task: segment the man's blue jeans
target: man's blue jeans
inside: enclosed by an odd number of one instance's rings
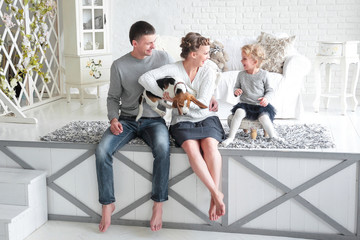
[[[99,201],[102,205],[106,205],[115,202],[114,189],[113,166],[113,154],[131,140],[137,137],[141,137],[149,146],[152,150],[154,159],[153,166],[152,191],[151,199],[157,202],[160,202],[168,200],[168,186],[170,159],[170,152],[169,133],[164,120],[161,117],[148,119],[142,117],[137,123],[134,118],[126,117],[120,117],[119,120],[123,127],[123,131],[121,134],[117,135],[112,134],[109,127],[105,132],[101,140],[96,149],[95,155],[96,157],[96,166],[98,185],[99,197]]]

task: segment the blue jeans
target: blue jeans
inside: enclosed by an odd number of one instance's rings
[[[95,155],[96,157],[96,166],[98,185],[99,197],[99,201],[102,205],[106,205],[115,202],[114,189],[113,166],[113,154],[126,144],[131,140],[137,137],[141,137],[152,150],[152,153],[154,158],[152,180],[152,192],[151,199],[157,202],[160,202],[168,200],[168,186],[170,159],[170,152],[169,133],[164,120],[161,117],[148,119],[142,117],[137,123],[134,118],[126,117],[120,117],[119,120],[123,127],[123,131],[121,134],[117,135],[112,134],[109,127],[104,133],[101,140],[96,149]]]

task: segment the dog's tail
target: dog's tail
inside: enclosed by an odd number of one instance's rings
[[[136,122],[137,121],[142,117],[143,113],[143,104],[144,98],[143,93],[139,98],[139,103],[138,114],[136,118]]]
[[[191,95],[190,100],[191,101],[193,102],[197,105],[202,109],[204,109],[208,107],[196,99],[193,95]],[[188,103],[188,107],[189,107],[190,103],[189,101]]]

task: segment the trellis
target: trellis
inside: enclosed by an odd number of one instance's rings
[[[61,72],[59,40],[59,25],[58,6],[52,18],[46,15],[45,21],[48,26],[49,33],[48,46],[40,45],[38,55],[39,59],[39,63],[43,65],[41,71],[48,74],[49,78],[47,83],[43,76],[39,75],[36,71],[32,71],[32,74],[27,74],[23,76],[23,81],[19,82],[15,89],[16,93],[15,96],[9,97],[0,90],[0,122],[36,123],[37,119],[26,117],[23,111],[61,98],[62,93],[61,78]],[[1,65],[4,74],[9,83],[10,79],[18,72],[17,65],[23,60],[24,56],[21,48],[21,44],[23,40],[20,27],[20,21],[12,16],[13,27],[7,28],[1,21],[0,34],[3,43],[0,47],[0,53],[2,58]],[[25,21],[25,34],[31,34],[30,25],[34,18],[34,14],[29,9],[29,4],[24,5],[23,0],[14,0],[13,5],[20,9],[24,9]],[[0,17],[1,19],[6,11],[7,4],[4,0],[0,0]],[[34,34],[35,39],[38,40],[36,34]]]

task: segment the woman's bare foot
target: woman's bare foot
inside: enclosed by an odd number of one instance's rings
[[[223,201],[224,196],[223,193],[219,192],[217,193],[219,194],[212,196],[212,198],[214,201],[216,208],[216,214],[217,216],[221,216],[225,215],[225,205]]]
[[[151,218],[150,223],[150,227],[152,231],[157,231],[161,229],[162,227],[162,202],[154,202],[153,209],[152,217]]]
[[[212,197],[211,198],[209,212],[209,218],[211,221],[215,221],[219,219],[219,217],[216,213],[216,206],[214,201]]]
[[[104,205],[102,207],[102,217],[101,221],[99,225],[99,229],[101,232],[105,232],[110,225],[111,223],[111,216],[113,212],[115,209],[115,205],[114,203],[110,203],[112,204]]]

